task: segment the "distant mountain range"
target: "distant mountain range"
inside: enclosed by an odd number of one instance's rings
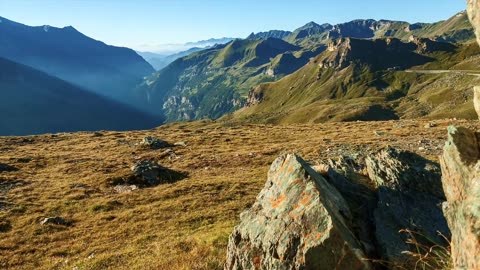
[[[178,45],[170,44],[168,46],[169,50],[161,52],[162,48],[161,46],[156,49],[156,52],[138,52],[139,56],[140,55],[153,66],[156,70],[160,70],[177,59],[188,55],[195,52],[210,48],[217,45],[225,44],[235,39],[231,38],[225,38],[215,39],[214,38],[195,42],[190,42],[183,44]]]
[[[218,45],[209,49],[203,50],[178,59],[171,64],[146,79],[144,83],[137,88],[137,92],[144,96],[148,96],[149,112],[156,114],[162,111],[168,121],[190,120],[205,118],[217,118],[226,113],[242,107],[246,96],[251,87],[263,82],[273,81],[291,72],[307,63],[309,59],[323,50],[325,46],[321,45],[314,49],[304,49],[279,39],[270,38],[266,39],[237,39],[225,45]]]
[[[0,56],[5,58],[34,68],[82,87],[99,94],[116,99],[118,101],[132,104],[132,89],[146,76],[154,72],[153,67],[131,49],[110,46],[86,36],[71,27],[57,28],[49,26],[43,26],[33,27],[14,22],[0,17]]]
[[[468,90],[478,77],[456,72],[444,72],[432,74],[406,72],[405,69],[467,69],[480,70],[478,45],[474,42],[474,32],[464,11],[447,20],[432,24],[382,20],[360,20],[334,25],[311,22],[291,32],[275,30],[253,34],[244,39],[222,38],[184,44],[189,49],[173,54],[141,53],[142,57],[130,49],[110,46],[86,36],[71,27],[58,28],[47,26],[32,27],[0,18],[0,109],[3,119],[0,125],[0,134],[25,134],[64,131],[110,129],[120,130],[152,127],[167,121],[176,121],[223,117],[227,121],[274,123],[367,120],[424,117],[475,117]],[[157,71],[144,58],[153,64]]]
[[[395,38],[388,38],[372,40],[348,38],[343,38],[331,43],[325,52],[310,60],[308,64],[289,76],[276,82],[259,85],[249,93],[247,106],[225,118],[231,121],[262,123],[313,123],[333,121],[384,120],[425,117],[432,118],[476,118],[472,100],[472,87],[480,82],[479,76],[458,70],[476,70],[480,73],[480,67],[477,63],[480,59],[480,49],[476,43],[460,44],[452,44],[424,39],[417,39],[406,44]],[[423,70],[446,70],[438,73],[423,73]],[[406,72],[409,68],[415,71]]]
[[[158,126],[162,121],[121,104],[87,91],[60,79],[51,76],[45,73],[0,57],[0,136],[9,135],[23,135],[75,131],[116,130],[146,129]]]
[[[200,51],[208,48],[193,47],[185,51],[183,51],[169,55],[163,55],[155,53],[147,52],[138,52],[139,56],[140,55],[148,62],[158,71],[165,67],[179,58],[192,54],[192,53]]]
[[[240,108],[247,104],[248,93],[252,89],[263,89],[262,83],[277,81],[289,74],[293,73],[309,62],[310,58],[320,55],[332,42],[346,38],[357,38],[369,40],[384,39],[377,44],[383,44],[389,39],[398,46],[405,43],[412,48],[420,38],[425,46],[441,47],[445,43],[467,43],[474,40],[474,32],[464,11],[447,20],[431,24],[413,24],[397,21],[356,20],[338,25],[322,24],[311,22],[291,32],[276,30],[254,34],[243,40],[237,39],[225,45],[194,53],[178,59],[168,66],[149,77],[136,89],[143,96],[148,96],[149,110],[152,114],[162,112],[169,121],[190,120],[206,118],[216,118]],[[414,53],[415,49],[401,51],[399,60],[407,62],[394,64],[388,61],[397,54],[383,54],[383,58],[376,57],[374,52],[382,47],[376,48],[365,43],[352,42],[356,45],[355,54],[348,54],[349,58],[340,54],[333,55],[332,62],[341,61],[342,69],[349,66],[351,61],[360,60],[370,62],[371,66],[379,66],[380,70],[392,68],[404,69],[412,66],[425,64],[428,52]],[[298,84],[303,80],[303,76],[297,76]],[[284,79],[291,80],[293,75]],[[395,47],[383,46],[389,49]]]

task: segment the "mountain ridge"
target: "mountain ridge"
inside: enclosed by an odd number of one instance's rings
[[[0,110],[2,117],[0,124],[0,136],[7,135],[26,135],[48,133],[80,131],[145,129],[154,127],[160,124],[160,120],[127,106],[80,88],[65,81],[51,76],[43,72],[21,64],[13,62],[0,56],[0,95],[2,96]]]

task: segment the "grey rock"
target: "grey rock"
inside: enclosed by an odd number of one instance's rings
[[[178,142],[174,143],[174,147],[175,146],[187,147],[188,146],[186,142],[180,141],[182,142]]]
[[[439,244],[447,246],[444,240],[438,233],[439,232],[448,237],[450,233],[442,209],[442,203],[446,200],[441,183],[441,174],[439,165],[412,153],[392,148],[388,148],[366,158],[367,169],[369,176],[376,184],[378,188],[378,202],[374,214],[375,225],[376,229],[375,233],[378,245],[378,251],[383,258],[393,263],[404,263],[409,257],[403,253],[414,248],[406,243],[408,235],[399,233],[400,230],[410,230],[421,234]]]
[[[450,126],[448,129],[448,140],[444,148],[444,152],[440,159],[443,174],[442,179],[447,201],[444,205],[444,210],[452,235],[452,258],[455,269],[480,269],[480,161],[480,133],[461,127]]]
[[[328,180],[341,194],[348,204],[352,214],[352,220],[350,228],[359,239],[368,258],[372,258],[376,257],[376,253],[374,229],[375,225],[373,221],[374,210],[377,204],[377,200],[376,193],[370,180],[364,174],[366,167],[362,161],[365,160],[359,157],[353,157],[342,156],[336,160],[329,160]]]
[[[258,196],[254,205],[240,216],[240,225],[236,226],[229,239],[225,269],[371,269],[370,262],[363,260],[366,256],[362,250],[361,245],[349,228],[352,216],[347,203],[336,189],[317,173],[298,156],[291,154],[282,156],[275,160],[271,166],[265,186]]]
[[[164,169],[157,163],[152,161],[146,160],[145,160],[137,162],[134,166],[131,167],[132,173],[133,171],[134,176],[140,178],[146,185],[151,186],[157,185],[160,184],[161,180],[160,178],[162,169]]]
[[[152,137],[146,137],[138,144],[142,147],[153,149],[158,149],[167,148],[172,146],[171,144],[165,141]]]
[[[130,185],[136,185],[137,187],[150,186],[155,186],[161,184],[170,183],[175,182],[184,178],[188,175],[186,173],[180,172],[175,171],[164,167],[153,161],[147,160],[143,160],[138,162],[133,166],[131,168],[133,175],[122,181],[117,182],[116,184],[132,186]]]
[[[65,218],[60,217],[56,216],[58,217],[48,217],[43,219],[40,223],[42,225],[50,225],[48,224],[63,226],[69,226],[73,224],[71,222],[64,219]]]
[[[118,193],[122,194],[126,193],[130,193],[136,190],[138,190],[138,186],[134,185],[116,185],[114,188],[114,190]]]
[[[428,160],[414,153],[409,152],[390,147],[387,148],[373,155],[368,156],[365,160],[369,177],[375,183],[377,187],[383,186],[398,191],[415,191],[424,192],[445,200],[445,196],[441,181],[441,169],[439,164]]]

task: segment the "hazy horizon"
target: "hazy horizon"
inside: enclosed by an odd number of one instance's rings
[[[356,1],[351,0],[337,1],[334,5],[324,0],[313,3],[303,0],[294,2],[290,1],[254,1],[250,0],[232,3],[217,0],[199,1],[188,0],[180,2],[142,0],[131,3],[108,0],[100,2],[91,0],[77,1],[64,1],[46,0],[40,1],[26,0],[20,1],[0,0],[1,17],[32,26],[49,25],[57,27],[72,26],[84,34],[112,45],[127,47],[140,51],[158,52],[163,51],[177,51],[182,49],[182,45],[188,42],[224,37],[243,38],[254,32],[273,30],[293,30],[311,21],[334,24],[359,19],[384,19],[414,22],[434,22],[446,19],[465,8],[463,1],[451,0],[426,0],[421,2],[409,0],[394,3],[376,0]]]

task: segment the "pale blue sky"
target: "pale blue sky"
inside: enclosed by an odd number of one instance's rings
[[[180,43],[217,37],[246,37],[249,33],[273,29],[292,30],[310,21],[333,24],[363,18],[402,20],[412,22],[431,22],[445,19],[466,8],[464,0],[318,0],[234,0],[139,0],[133,1],[115,0],[0,0],[0,16],[29,25],[51,25],[59,27],[71,25],[87,35],[113,45],[125,46],[138,49],[145,45]]]

